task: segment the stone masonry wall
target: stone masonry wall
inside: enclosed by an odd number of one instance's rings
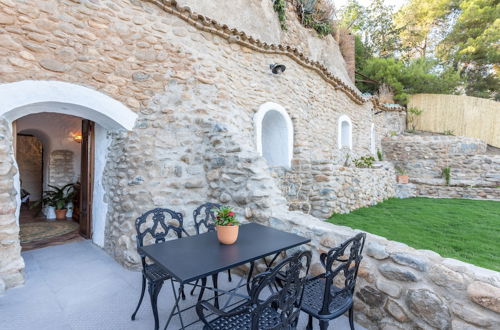
[[[43,175],[42,171],[43,165],[42,161],[43,155],[42,156],[43,149],[41,141],[37,138],[33,136],[29,136],[17,135],[16,152],[16,158],[19,170],[22,187],[23,188],[30,193],[30,201],[36,201],[40,199],[42,195],[42,191]]]
[[[51,153],[50,157],[49,166],[49,184],[53,186],[61,188],[66,185],[70,183],[75,183],[74,163],[73,158],[73,152],[69,150],[56,150]]]
[[[16,211],[16,192],[14,186],[14,176],[17,172],[14,162],[12,143],[12,134],[4,119],[0,118],[0,295],[7,288],[13,287],[23,283],[23,276],[24,262],[20,254],[21,250],[19,239],[19,228],[16,222],[15,209]]]
[[[384,154],[386,158],[394,163],[396,167],[404,169],[410,177],[410,181],[416,184],[416,191],[418,195],[436,197],[487,199],[500,200],[500,155],[486,153],[486,143],[478,139],[465,137],[445,136],[426,136],[414,135],[404,136],[389,137],[382,140]],[[450,185],[447,186],[441,173],[444,167],[451,167],[451,176]]]
[[[334,164],[343,163],[344,155],[337,147],[337,118],[346,113],[353,122],[353,158],[369,154],[371,122],[375,122],[379,139],[384,135],[384,116],[376,115],[371,102],[358,102],[343,89],[331,83],[317,64],[304,60],[298,55],[267,51],[255,45],[241,45],[235,37],[180,18],[176,8],[169,6],[163,8],[140,1],[28,1],[0,0],[0,77],[2,83],[30,79],[61,80],[94,88],[128,105],[139,117],[133,130],[109,132],[112,139],[108,152],[104,184],[108,206],[106,225],[105,250],[127,267],[137,267],[139,259],[136,251],[134,221],[144,211],[157,206],[169,207],[184,213],[187,227],[192,230],[192,209],[207,200],[233,205],[243,221],[255,221],[312,238],[309,247],[314,253],[313,273],[320,272],[319,253],[355,234],[354,230],[329,224],[301,212],[291,212],[264,159],[257,154],[254,142],[253,116],[261,104],[271,101],[281,104],[289,113],[294,125],[294,161],[310,163],[327,160]],[[427,328],[431,327],[498,327],[498,302],[495,297],[500,285],[497,273],[440,257],[430,252],[416,251],[404,245],[369,234],[365,259],[360,276],[356,304],[358,322],[371,327]],[[20,283],[22,265],[14,213],[13,171],[7,122],[1,122],[0,152],[8,150],[1,158],[0,187],[2,208],[1,251],[0,275],[9,286]],[[269,72],[268,63],[282,62],[288,67],[284,75],[274,75]]]
[[[321,219],[329,218],[334,213],[347,213],[358,208],[376,204],[395,195],[394,186],[395,174],[393,166],[389,162],[376,163],[374,167],[369,169],[334,165],[327,161],[316,161],[312,163],[301,162],[297,164],[290,170],[279,168],[273,169],[272,173],[288,203],[291,210],[298,210]]]

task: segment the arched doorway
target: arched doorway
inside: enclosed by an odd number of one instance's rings
[[[107,132],[111,130],[131,130],[134,125],[137,115],[121,103],[110,97],[93,89],[74,84],[56,81],[22,81],[13,83],[0,84],[0,125],[7,125],[13,135],[12,139],[3,140],[7,148],[7,157],[11,159],[13,164],[18,168],[15,158],[15,136],[17,132],[16,121],[27,116],[50,114],[58,114],[80,118],[88,126],[82,125],[83,145],[87,136],[87,143],[94,145],[93,149],[89,146],[81,150],[90,150],[91,154],[81,155],[90,166],[87,180],[92,188],[89,192],[91,202],[90,206],[94,209],[91,219],[92,241],[98,245],[104,246],[104,231],[107,206],[103,201],[104,191],[102,184],[102,178],[107,155],[107,149],[110,142]],[[20,195],[20,180],[18,171],[10,171],[0,174],[0,179],[5,179],[6,182],[13,182],[14,189],[17,191],[16,202],[17,207],[11,208],[3,213],[4,216],[15,216],[17,221],[9,224],[14,232],[19,229],[19,214],[21,202]],[[12,251],[5,251],[5,255],[9,255],[20,260],[15,262],[22,270],[23,264],[20,255],[19,243],[12,243],[4,244],[0,240],[0,245],[7,246]],[[5,282],[9,286],[16,286],[15,279],[11,283]],[[9,268],[9,274],[13,274],[13,270]],[[0,268],[0,275],[5,271]],[[18,278],[17,274],[10,277]]]

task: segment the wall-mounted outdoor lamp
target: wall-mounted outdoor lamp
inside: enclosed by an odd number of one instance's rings
[[[270,68],[273,74],[279,74],[283,73],[286,69],[285,65],[279,64],[272,64],[271,63]]]

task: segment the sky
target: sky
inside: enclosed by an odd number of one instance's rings
[[[396,9],[398,9],[408,1],[404,0],[385,0],[385,4],[391,5],[395,6]],[[347,3],[349,1],[347,0],[332,0],[337,8],[341,7]],[[364,6],[368,6],[372,1],[373,0],[358,0],[359,3]]]

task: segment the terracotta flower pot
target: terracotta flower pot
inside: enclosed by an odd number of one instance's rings
[[[401,184],[408,184],[409,182],[409,176],[407,175],[398,175],[397,178],[397,182]]]
[[[55,210],[56,214],[56,219],[59,220],[64,220],[66,217],[67,209],[57,209]]]
[[[221,226],[217,225],[216,227],[217,233],[217,237],[220,243],[228,245],[235,243],[237,239],[239,226]]]

